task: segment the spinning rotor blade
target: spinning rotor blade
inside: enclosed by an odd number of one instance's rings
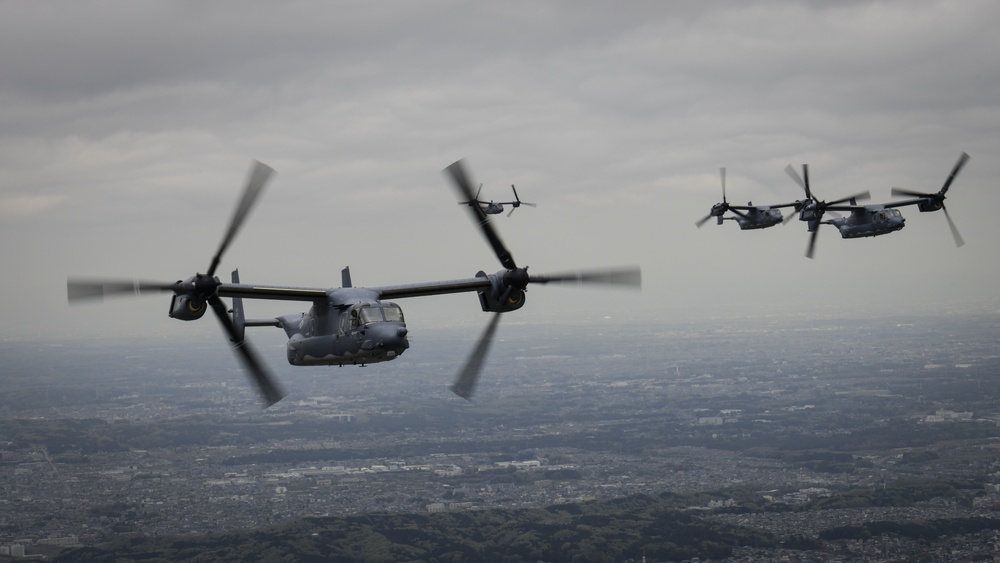
[[[944,203],[946,193],[949,189],[955,178],[965,165],[970,158],[968,154],[963,151],[938,193],[925,193],[908,190],[901,188],[893,187],[891,192],[893,196],[906,196],[926,199],[940,206],[947,220],[954,240],[957,247],[964,246],[964,241],[959,232]]]
[[[891,195],[895,197],[899,196],[903,196],[923,198],[930,198],[935,196],[937,194],[930,194],[922,192],[918,192],[896,187],[893,187],[891,191]]]
[[[223,302],[217,295],[212,295],[208,301],[223,327],[235,344],[234,349],[237,353],[236,355],[249,373],[267,407],[271,406],[281,400],[285,395],[273,378],[248,342],[243,339],[230,318]]]
[[[516,265],[512,257],[490,222],[488,217],[477,204],[470,207],[475,221],[491,246],[504,268],[515,269]],[[448,166],[445,170],[450,175],[461,198],[473,200],[472,188],[461,159]]]
[[[228,229],[211,263],[207,275],[211,277],[221,260],[222,255],[235,236],[267,182],[274,172],[272,168],[258,161],[254,161],[242,198],[235,210]]]
[[[957,175],[965,165],[970,158],[968,154],[963,151],[949,175],[946,179],[940,191],[935,193],[919,192],[896,187],[892,188],[891,192],[893,196],[904,196],[925,198],[944,199],[944,197]]]
[[[804,190],[809,199],[813,199],[808,183],[808,165],[803,164],[803,172],[805,176],[805,181],[800,177],[791,164],[788,164],[785,169],[786,173]]]
[[[716,204],[710,213],[703,218],[695,222],[696,228],[701,228],[708,220],[715,216],[720,216],[731,209],[730,208],[726,199],[726,184],[725,180],[726,172],[726,167],[720,167],[720,175],[723,199],[721,204]],[[715,214],[716,208],[720,206],[721,205],[722,212],[717,215]]]
[[[489,277],[491,284],[501,283],[503,289],[498,299],[490,298],[491,307],[484,306],[484,310],[493,310],[494,314],[450,389],[459,396],[468,399],[472,396],[499,323],[500,314],[520,308],[521,293],[529,283],[556,283],[563,282],[612,284],[639,287],[641,283],[641,276],[638,268],[565,273],[549,276],[529,276],[527,267],[518,268],[509,251],[505,246],[482,208],[478,206],[472,206],[472,216],[506,271]],[[472,185],[462,160],[458,160],[443,170],[452,180],[460,199],[472,199]],[[509,301],[518,292],[518,300],[514,304]]]
[[[564,283],[622,285],[637,288],[641,288],[641,269],[636,268],[600,270],[568,272],[550,275],[530,276],[528,282],[541,284],[552,283]]]
[[[938,193],[942,196],[947,192],[955,178],[970,158],[967,153],[963,152],[956,163],[941,189]]]
[[[519,200],[515,190],[515,195],[516,201],[512,202],[506,202],[512,206],[511,212],[508,212],[507,217],[510,217],[514,211],[516,209],[522,205],[532,207],[538,207],[535,203],[524,202]]]
[[[241,198],[230,220],[228,228],[211,263],[207,274],[198,273],[184,281],[169,283],[132,280],[96,280],[68,279],[67,284],[67,295],[70,302],[97,299],[114,295],[137,295],[148,292],[172,292],[177,296],[186,296],[189,305],[207,302],[212,309],[235,346],[238,358],[249,373],[266,405],[270,406],[279,401],[284,394],[242,334],[242,325],[237,327],[218,294],[221,282],[213,275],[224,253],[238,232],[273,172],[271,168],[255,160]],[[190,309],[191,316],[182,320],[193,320],[200,317],[202,312]],[[175,316],[174,303],[171,304],[171,317]],[[238,283],[238,275],[234,273],[234,283]]]
[[[812,259],[814,255],[815,246],[819,230],[818,225],[815,230],[810,233],[810,238],[807,249],[806,253],[806,257]]]
[[[512,184],[511,186],[515,197],[515,201],[511,203],[516,207],[521,205],[525,205],[531,207],[536,207],[538,206],[534,203],[525,202],[521,201],[516,191],[514,184]]]
[[[101,300],[105,297],[132,295],[136,296],[144,293],[174,291],[176,283],[157,282],[133,280],[95,280],[69,279],[67,283],[67,295],[70,302],[75,302],[94,299]]]
[[[783,217],[782,221],[782,225],[785,225],[798,215],[801,210],[803,206],[803,202],[796,202],[794,205],[795,207],[793,211]]]
[[[870,191],[866,190],[866,191],[857,193],[849,196],[828,202],[824,202],[821,204],[823,207],[831,205],[835,205],[840,203],[847,202],[853,199],[856,200],[862,200],[862,201],[870,199]]]
[[[959,232],[946,207],[942,206],[942,210],[944,213],[948,223],[956,245],[956,247],[960,247],[964,245],[964,241]]]
[[[494,313],[493,317],[482,334],[476,346],[470,354],[466,362],[455,381],[450,387],[451,391],[463,398],[469,400],[474,393],[483,364],[492,342],[502,313]],[[510,294],[509,288],[505,296],[505,300]]]

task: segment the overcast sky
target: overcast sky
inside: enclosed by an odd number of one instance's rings
[[[294,2],[0,2],[0,308],[3,337],[219,334],[214,320],[185,324],[167,318],[168,295],[69,307],[66,298],[66,277],[99,276],[173,281],[207,269],[254,158],[278,171],[222,263],[221,275],[239,266],[244,282],[335,288],[348,264],[359,287],[460,278],[501,269],[440,170],[463,157],[487,199],[507,200],[512,182],[524,200],[539,204],[494,221],[516,260],[536,273],[636,264],[644,271],[642,292],[552,287],[531,288],[527,305],[505,324],[565,318],[742,317],[774,311],[841,311],[850,315],[885,309],[939,312],[955,306],[997,309],[1000,172],[1000,2],[908,1],[880,2]],[[822,227],[814,261],[804,257],[808,236],[801,221],[761,231],[740,231],[735,223],[693,225],[721,198],[719,167],[726,167],[729,202],[781,203],[804,195],[782,169],[809,163],[813,190],[826,200],[869,189],[875,202],[889,201],[891,186],[936,192],[963,150],[972,157],[949,192],[948,207],[967,244],[956,249],[943,214],[904,208],[906,229],[883,237],[844,241],[831,226]],[[473,294],[400,301],[412,327],[459,323],[478,328],[487,322]],[[304,311],[298,303],[249,303],[250,317]]]

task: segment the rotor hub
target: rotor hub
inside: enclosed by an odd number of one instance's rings
[[[517,268],[507,271],[504,275],[503,280],[505,285],[511,286],[521,290],[525,290],[529,282],[529,276],[527,270],[527,266],[523,268]]]

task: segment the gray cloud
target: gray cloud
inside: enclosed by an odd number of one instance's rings
[[[935,300],[996,303],[995,222],[1000,77],[992,56],[1000,46],[991,28],[1000,8],[991,2],[920,2],[526,3],[487,5],[440,1],[419,3],[199,2],[16,3],[0,5],[0,221],[5,317],[23,320],[4,329],[7,335],[50,330],[54,319],[72,333],[97,317],[110,333],[121,327],[185,331],[165,319],[163,299],[67,309],[64,296],[67,274],[175,279],[206,268],[251,158],[273,165],[279,173],[225,261],[253,280],[282,284],[337,285],[341,266],[351,264],[357,281],[368,285],[453,278],[500,268],[461,211],[439,170],[465,156],[489,198],[506,199],[511,182],[537,207],[497,222],[515,257],[538,271],[641,262],[646,276],[642,296],[587,290],[534,289],[522,320],[614,311],[620,315],[712,310],[740,316],[779,307],[804,310],[818,305],[920,307]],[[812,165],[814,189],[827,199],[870,188],[876,201],[888,200],[890,186],[935,191],[963,149],[973,156],[947,201],[968,245],[954,248],[943,216],[906,210],[907,229],[889,236],[848,241],[824,226],[815,261],[802,258],[808,236],[800,222],[759,232],[739,232],[734,224],[693,226],[720,196],[718,167],[727,166],[731,200],[773,204],[802,196],[782,170],[787,163]],[[475,300],[455,296],[403,303],[419,322],[481,322]]]

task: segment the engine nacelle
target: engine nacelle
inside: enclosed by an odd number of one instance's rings
[[[943,205],[943,200],[935,199],[926,199],[917,204],[917,206],[920,212],[931,212],[936,211],[942,209]]]
[[[819,220],[822,216],[818,212],[816,204],[812,202],[805,204],[799,213],[800,215],[800,220],[810,222]]]
[[[175,294],[172,298],[169,314],[171,318],[187,321],[200,319],[205,313],[207,309],[207,302],[194,295],[186,294]]]
[[[481,305],[483,311],[498,312],[507,312],[516,310],[522,307],[525,302],[525,292],[517,287],[509,287],[503,283],[503,277],[508,272],[499,272],[493,275],[488,275],[481,271],[476,274],[476,277],[489,279],[491,285],[489,290],[477,292]],[[506,300],[503,296],[507,293]]]

